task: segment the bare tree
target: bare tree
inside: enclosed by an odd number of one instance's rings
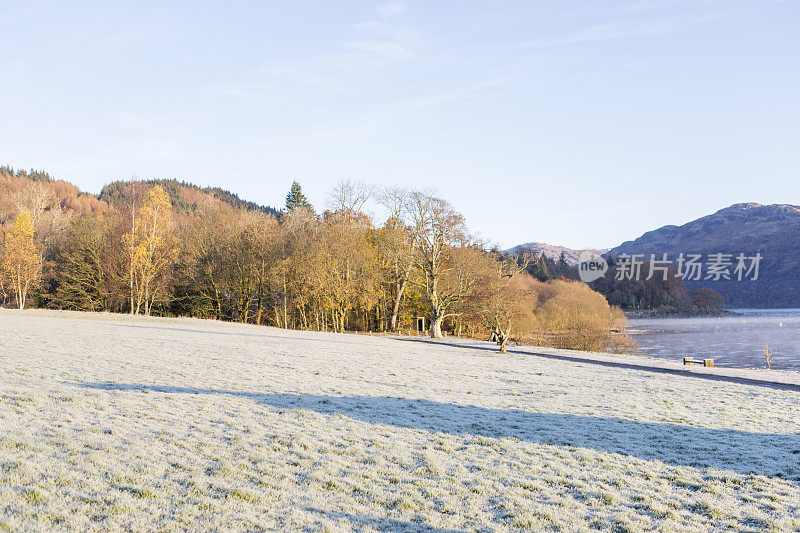
[[[506,352],[507,344],[513,333],[518,334],[528,334],[535,328],[536,322],[534,311],[537,304],[536,294],[522,278],[529,261],[529,256],[508,258],[502,260],[485,253],[482,260],[475,262],[475,270],[481,278],[465,306],[467,318],[488,330],[493,341],[497,342],[501,354]]]
[[[379,252],[386,275],[386,281],[389,285],[392,293],[392,299],[391,310],[388,321],[388,329],[395,332],[398,328],[400,307],[409,281],[411,277],[414,264],[414,253],[418,240],[418,234],[415,226],[406,222],[410,204],[410,194],[406,190],[398,188],[391,188],[383,191],[378,196],[378,202],[389,212],[386,222],[380,231]]]
[[[461,263],[456,260],[456,251],[465,247],[470,241],[462,215],[454,210],[448,202],[440,198],[421,192],[412,192],[409,201],[409,213],[417,238],[414,263],[422,274],[420,283],[424,288],[430,309],[431,337],[442,338],[442,322],[449,316],[448,311],[451,305],[467,295],[474,284],[464,270],[457,268]],[[446,275],[449,282],[446,291],[443,282]]]
[[[365,205],[376,193],[376,189],[374,185],[359,181],[355,181],[347,179],[342,179],[332,191],[329,196],[327,204],[329,210],[345,219],[356,218],[364,214],[363,209]]]
[[[25,186],[13,195],[13,202],[16,204],[17,212],[27,211],[30,215],[32,223],[35,227],[39,227],[41,217],[46,210],[55,206],[56,197],[51,190],[42,183],[29,181]]]

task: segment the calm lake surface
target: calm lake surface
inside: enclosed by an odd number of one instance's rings
[[[719,317],[630,319],[629,324],[633,330],[645,330],[647,334],[637,334],[633,337],[646,355],[681,361],[683,357],[713,358],[716,365],[743,368],[765,368],[764,348],[766,344],[774,354],[772,368],[781,369],[800,370],[800,309],[734,309],[740,315]]]

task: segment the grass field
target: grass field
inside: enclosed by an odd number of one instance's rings
[[[199,320],[147,319],[113,315],[4,310],[0,312],[0,530],[287,529],[322,530],[495,530],[548,528],[556,530],[784,530],[800,530],[800,393],[545,359],[366,336],[310,333]]]

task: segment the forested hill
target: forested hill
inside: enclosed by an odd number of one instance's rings
[[[157,179],[142,181],[146,186],[160,185],[168,194],[175,210],[185,212],[191,212],[195,210],[203,197],[212,196],[218,200],[237,208],[249,211],[257,211],[275,216],[279,216],[279,211],[273,207],[260,205],[240,198],[236,194],[218,187],[202,187],[186,182],[173,179]],[[115,181],[106,185],[100,192],[99,199],[111,204],[119,202],[125,195],[126,190],[131,186],[131,182],[125,181]]]
[[[20,210],[25,210],[31,213],[43,229],[47,226],[57,226],[64,217],[73,213],[84,213],[99,214],[105,212],[109,207],[107,203],[98,199],[95,195],[83,192],[69,182],[52,178],[47,172],[34,170],[27,171],[20,169],[16,170],[8,166],[0,166],[0,227],[5,228]]]
[[[736,256],[743,253],[751,257],[759,252],[762,257],[757,280],[746,279],[739,281],[732,275],[730,280],[721,280],[708,279],[705,270],[701,281],[684,280],[688,289],[701,286],[713,288],[723,296],[727,307],[800,307],[800,206],[784,204],[763,205],[755,203],[740,203],[680,226],[669,225],[647,233],[632,241],[628,241],[606,253],[606,257],[617,257],[622,254],[667,254],[672,261],[680,254],[702,254],[704,262],[708,264],[708,254],[733,254],[731,274],[736,264]]]
[[[26,209],[33,212],[51,212],[55,210],[61,213],[103,212],[110,205],[122,203],[132,187],[141,186],[148,188],[156,184],[160,185],[167,193],[176,212],[190,213],[196,210],[200,202],[211,197],[235,208],[279,216],[279,211],[273,207],[260,205],[253,202],[241,199],[238,195],[218,187],[202,187],[189,183],[172,179],[162,179],[142,181],[114,181],[106,185],[98,195],[80,191],[77,187],[67,181],[55,179],[47,171],[16,169],[9,166],[0,166],[0,225],[2,225],[17,208],[16,204],[24,200],[25,204],[34,203],[38,205],[26,205]]]
[[[531,242],[518,245],[505,251],[511,253],[518,253],[526,251],[533,252],[537,254],[542,254],[546,257],[555,261],[559,261],[562,256],[567,263],[571,266],[576,266],[579,262],[579,256],[583,249],[574,249],[562,246],[548,244],[541,242]],[[599,253],[603,253],[608,250],[591,250]]]

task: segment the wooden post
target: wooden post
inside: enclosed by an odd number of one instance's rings
[[[684,357],[683,360],[683,364],[686,366],[690,366],[692,363],[692,359],[688,357]]]
[[[714,367],[714,360],[712,359],[704,359],[704,362],[703,360],[704,367]]]

